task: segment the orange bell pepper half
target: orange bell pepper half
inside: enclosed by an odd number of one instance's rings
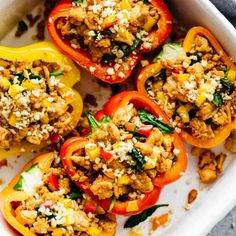
[[[223,62],[232,70],[236,71],[236,67],[229,57],[223,49],[220,44],[214,36],[206,29],[202,27],[192,27],[188,32],[183,42],[183,48],[186,53],[190,51],[192,47],[194,39],[197,35],[204,36],[208,40],[210,44],[214,49],[221,57],[222,62]],[[200,139],[195,137],[188,132],[184,129],[182,129],[180,134],[183,139],[188,143],[194,146],[202,148],[211,148],[217,146],[223,142],[230,134],[232,130],[236,129],[236,120],[233,121],[226,125],[215,131],[215,137],[205,140]],[[136,76],[136,86],[138,91],[144,94],[148,94],[145,87],[146,85],[146,81],[151,77],[157,75],[164,68],[159,61],[155,63],[151,63],[143,68],[140,67]]]
[[[6,221],[21,234],[29,236],[34,236],[39,235],[32,232],[27,225],[27,219],[20,212],[19,207],[22,202],[32,197],[32,193],[27,190],[32,186],[25,184],[26,190],[21,181],[23,174],[29,173],[29,171],[36,167],[37,169],[37,174],[33,175],[32,178],[37,178],[39,177],[38,173],[41,173],[41,177],[45,174],[49,176],[49,181],[51,181],[51,177],[48,175],[56,168],[52,166],[55,159],[58,154],[51,152],[39,156],[30,161],[23,169],[10,183],[0,194],[0,208],[3,215]],[[115,232],[115,228],[111,230],[101,229],[90,227],[86,229],[92,234],[92,232],[98,232],[102,235],[109,236],[114,236]],[[96,204],[91,201],[87,201],[85,198],[83,205],[83,210],[85,213],[92,212],[96,215]],[[46,200],[37,207],[44,207],[49,209],[56,203],[52,200]],[[51,227],[52,235],[56,234],[56,232],[60,231],[61,226],[59,227]],[[63,203],[63,199],[65,202],[71,201],[69,196],[62,195],[65,197],[59,200]],[[109,214],[108,218],[115,222],[115,215]],[[40,184],[46,187],[45,183],[39,183],[37,187],[35,185],[35,190],[37,194],[37,188],[40,187]],[[59,191],[56,188],[55,190],[51,190],[50,194],[55,191]],[[71,223],[65,223],[68,224],[72,224],[73,220]],[[53,181],[55,185],[55,180],[53,180]],[[67,178],[67,174],[65,177]]]

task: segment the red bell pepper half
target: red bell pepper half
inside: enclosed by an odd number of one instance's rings
[[[103,65],[100,63],[94,62],[90,53],[82,48],[73,48],[68,41],[61,35],[56,26],[58,19],[68,16],[69,12],[73,9],[79,6],[72,6],[71,0],[61,0],[57,6],[53,10],[50,15],[48,19],[48,32],[56,46],[66,55],[72,59],[94,76],[108,83],[112,84],[121,82],[127,79],[131,74],[141,57],[141,54],[152,51],[162,44],[168,37],[171,32],[172,28],[172,17],[167,7],[162,0],[151,0],[150,3],[157,9],[159,16],[157,27],[146,36],[148,41],[151,45],[148,49],[142,46],[142,44],[135,50],[131,52],[127,58],[127,60],[120,64],[120,68],[116,71],[114,75],[109,75],[108,68],[114,67],[115,63],[109,65]]]
[[[142,199],[135,200],[135,205],[138,206],[138,210],[130,212],[126,211],[127,207],[134,202],[130,200],[113,202],[114,206],[113,206],[111,211],[116,214],[125,215],[132,215],[136,214],[153,205],[158,200],[160,192],[160,188],[176,180],[182,176],[186,169],[187,163],[187,156],[185,151],[184,146],[180,138],[177,133],[173,132],[172,134],[174,139],[173,143],[174,147],[179,150],[179,154],[177,159],[175,163],[169,171],[163,174],[157,176],[153,180],[154,188],[152,192],[146,193]],[[105,106],[104,110],[98,112],[95,116],[100,122],[104,116],[108,116],[112,118],[117,109],[126,106],[132,102],[137,109],[145,109],[157,118],[161,118],[162,121],[169,125],[170,125],[170,122],[166,115],[153,100],[146,96],[138,92],[127,91],[119,94],[111,98]],[[64,166],[67,173],[70,177],[77,185],[81,189],[92,197],[96,201],[107,211],[110,207],[112,199],[99,200],[98,197],[94,195],[90,189],[90,184],[89,180],[84,182],[79,181],[79,176],[75,166],[73,164],[71,157],[75,152],[84,147],[88,140],[87,138],[83,137],[74,137],[67,140],[62,146],[60,155]]]
[[[156,117],[161,118],[163,122],[170,125],[171,124],[168,117],[156,103],[156,102],[145,95],[138,92],[132,91],[127,91],[116,95],[109,100],[104,109],[104,113],[112,117],[118,108],[127,106],[129,103],[133,103],[137,109],[144,109],[148,111]],[[186,169],[187,165],[187,155],[182,141],[178,134],[175,132],[173,133],[174,141],[174,148],[180,151],[177,159],[175,163],[169,171],[163,174],[157,176],[153,181],[154,185],[161,187],[165,186],[165,185],[173,182],[180,178],[184,173]]]

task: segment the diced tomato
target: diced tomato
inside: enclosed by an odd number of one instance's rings
[[[137,133],[142,135],[146,137],[148,137],[150,134],[153,128],[153,126],[151,125],[147,125],[140,127],[137,131]]]
[[[106,151],[101,147],[101,152],[100,153],[102,158],[106,161],[110,160],[112,158],[112,154]]]
[[[173,70],[174,73],[179,74],[184,73],[185,72],[185,68],[182,66],[177,66],[179,67],[174,67]]]
[[[57,176],[53,173],[51,172],[48,176],[49,184],[49,188],[53,191],[58,191],[59,187],[58,180]]]
[[[90,213],[95,213],[96,209],[96,205],[92,202],[86,202],[84,206],[84,211],[87,213],[92,212]]]

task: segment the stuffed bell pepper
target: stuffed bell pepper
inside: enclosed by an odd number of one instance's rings
[[[134,215],[153,205],[158,200],[160,188],[178,179],[184,174],[187,163],[186,153],[182,142],[180,138],[174,130],[167,117],[154,101],[141,93],[132,91],[120,93],[109,100],[104,109],[98,112],[94,116],[90,113],[87,113],[87,118],[91,128],[85,132],[83,137],[74,137],[68,140],[62,145],[61,154],[62,162],[68,174],[77,185],[94,199],[105,209],[116,214],[127,215]]]
[[[190,144],[198,147],[207,148],[216,146],[223,142],[230,134],[232,130],[236,128],[236,67],[215,38],[208,30],[202,27],[194,27],[188,31],[183,43],[171,43],[164,45],[160,54],[154,59],[154,63],[151,63],[140,70],[136,78],[137,86],[139,91],[147,94],[154,99],[172,120],[176,127],[180,128],[181,135]]]
[[[63,56],[51,43],[43,42],[19,48],[0,47],[0,120],[0,152],[2,157],[18,155],[22,152],[30,151],[45,146],[46,141],[55,133],[63,136],[75,128],[82,112],[82,101],[80,95],[71,87],[80,79],[80,73],[71,61]]]
[[[141,53],[149,52],[160,46],[169,35],[172,28],[172,18],[168,9],[162,0],[140,1],[142,0],[109,0],[93,1],[61,0],[51,13],[48,20],[48,31],[53,41],[63,52],[96,77],[108,83],[118,83],[127,79],[140,59]]]
[[[57,153],[47,153],[36,158],[27,164],[20,174],[15,177],[9,185],[0,193],[1,201],[1,209],[4,217],[10,225],[16,229],[20,233],[25,236],[47,235],[57,236],[72,235],[95,236],[101,235],[108,236],[114,236],[116,229],[116,221],[114,215],[107,213],[80,190],[67,176]]]

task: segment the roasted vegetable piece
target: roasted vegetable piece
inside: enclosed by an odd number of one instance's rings
[[[98,112],[95,117],[91,114],[87,114],[91,130],[86,137],[74,137],[66,141],[63,145],[61,151],[62,162],[70,178],[84,191],[97,201],[105,210],[112,209],[113,213],[124,215],[134,215],[153,205],[157,201],[160,190],[160,187],[175,181],[183,175],[185,171],[187,163],[186,153],[182,141],[174,131],[168,119],[156,103],[146,96],[140,93],[131,91],[121,93],[111,98],[108,102],[103,110]],[[152,123],[152,129],[147,138],[147,143],[141,142],[143,135],[135,132],[133,122],[136,120],[140,127],[146,126],[150,120]],[[153,152],[158,146],[168,157],[167,159]],[[141,118],[144,114],[152,119],[146,120],[143,124]],[[142,192],[142,198],[140,198],[136,189]],[[85,168],[83,171],[80,166]],[[81,163],[87,163],[86,166]],[[104,124],[104,117],[106,121]]]
[[[48,28],[49,34],[56,45],[67,55],[94,76],[110,84],[122,82],[130,76],[134,68],[140,59],[142,53],[150,52],[162,44],[169,35],[172,28],[172,18],[168,9],[162,0],[151,0],[150,2],[121,0],[117,2],[113,1],[101,1],[98,3],[89,2],[88,5],[77,2],[71,2],[71,0],[61,0],[51,13],[48,19]],[[106,14],[111,10],[111,14]]]
[[[0,153],[2,157],[16,156],[24,152],[30,152],[46,146],[46,142],[52,134],[57,133],[64,136],[76,126],[82,112],[82,100],[78,92],[72,89],[73,85],[80,80],[80,73],[71,60],[62,55],[50,42],[42,42],[19,48],[10,48],[2,46],[0,48],[1,55],[0,60],[1,71],[0,72],[0,92],[1,96],[0,111],[1,120],[0,137]]]
[[[5,189],[0,193],[0,204],[3,215],[7,222],[21,234],[29,236],[39,235],[64,235],[69,230],[74,234],[86,233],[91,236],[97,235],[114,236],[116,229],[116,223],[115,216],[109,213],[101,215],[97,212],[97,207],[96,203],[90,200],[86,200],[80,192],[80,189],[75,188],[68,178],[56,153],[46,153],[35,158],[26,165],[20,174],[15,177]],[[52,190],[48,182],[48,178],[52,172],[57,173],[57,177],[60,185],[60,190],[56,189]],[[71,197],[73,193],[73,198]]]
[[[191,145],[202,148],[210,148],[216,146],[225,141],[232,131],[236,127],[235,110],[235,95],[236,67],[222,48],[214,36],[206,29],[202,27],[193,27],[188,32],[182,44],[180,43],[171,43],[164,45],[163,49],[159,55],[154,59],[155,63],[151,63],[143,68],[140,68],[136,78],[136,83],[138,91],[147,94],[154,99],[181,130],[181,136]]]

